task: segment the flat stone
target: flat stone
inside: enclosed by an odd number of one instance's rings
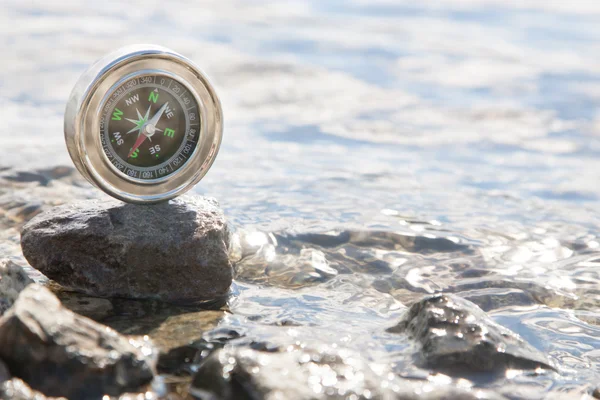
[[[22,244],[23,254],[31,265],[66,288],[101,297],[149,298],[172,302],[192,303],[211,300],[225,295],[232,281],[232,269],[228,256],[229,232],[224,215],[216,200],[197,196],[185,196],[169,202],[152,205],[127,204],[113,200],[103,201],[91,200],[55,207],[33,218],[22,230]]]
[[[100,398],[105,394],[116,396],[125,392],[139,391],[142,386],[150,382],[153,377],[153,358],[154,352],[149,343],[120,335],[111,329],[74,313],[62,306],[59,300],[47,289],[37,284],[31,284],[21,292],[17,300],[0,320],[0,357],[7,365],[13,376],[22,379],[33,389],[41,392],[48,396],[62,396],[72,399]]]
[[[539,351],[525,341],[517,334],[491,320],[481,309],[471,302],[456,296],[440,294],[426,297],[411,306],[398,324],[388,330],[389,332],[406,333],[420,344],[421,350],[417,357],[424,367],[442,370],[451,374],[463,371],[501,371],[509,368],[520,369],[554,369],[547,358]]]
[[[12,306],[21,291],[28,285],[33,282],[28,276],[22,267],[7,259],[0,260],[0,315],[4,314],[5,311]]]

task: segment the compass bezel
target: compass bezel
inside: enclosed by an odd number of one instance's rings
[[[167,200],[184,193],[202,179],[215,160],[222,138],[223,116],[220,102],[213,87],[204,73],[190,60],[166,48],[150,45],[137,45],[124,48],[108,55],[96,63],[82,75],[72,92],[65,114],[65,137],[70,156],[78,169],[87,180],[110,195],[124,201],[136,203],[153,203]],[[100,119],[102,115],[102,107],[114,88],[133,77],[152,74],[167,75],[184,85],[194,97],[199,107],[200,122],[196,148],[182,167],[165,177],[152,180],[134,179],[124,174],[113,166],[108,159],[102,147],[100,135]]]

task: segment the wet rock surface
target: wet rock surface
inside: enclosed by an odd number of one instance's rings
[[[434,295],[420,300],[410,307],[400,323],[387,331],[395,333],[405,333],[420,344],[420,350],[415,357],[424,367],[444,371],[451,374],[461,374],[466,370],[474,372],[483,371],[503,371],[507,369],[535,369],[539,368],[554,369],[547,358],[518,335],[494,322],[478,307],[469,301],[453,295]]]
[[[68,308],[128,335],[149,335],[161,352],[156,366],[162,383],[150,392],[131,391],[122,398],[158,398],[166,393],[184,398],[192,393],[200,399],[227,398],[275,399],[283,393],[297,399],[296,393],[304,393],[308,399],[343,398],[339,393],[354,393],[358,398],[407,399],[531,399],[544,397],[531,378],[500,379],[494,370],[485,379],[473,377],[473,369],[451,375],[445,368],[430,368],[425,364],[415,363],[413,339],[398,340],[398,333],[385,331],[407,311],[395,298],[419,300],[425,292],[442,283],[455,271],[472,280],[473,262],[482,262],[476,247],[463,240],[425,237],[415,239],[408,234],[352,230],[300,234],[283,232],[237,231],[229,250],[229,257],[236,262],[237,279],[227,305],[214,304],[212,310],[153,301],[118,298],[101,298],[74,292],[53,283],[49,286]],[[465,285],[469,298],[490,310],[505,307],[536,304],[536,286],[521,286],[508,290]],[[428,267],[438,256],[460,261],[441,266],[442,276],[434,276],[438,270]],[[485,382],[482,389],[465,386],[465,377]],[[408,258],[411,268],[395,262],[399,257]],[[347,380],[346,375],[365,377],[364,382]],[[373,347],[378,342],[388,347],[390,352]],[[315,381],[321,385],[321,392],[315,393]],[[235,371],[228,377],[221,372],[228,370]],[[45,189],[53,189],[51,181]],[[413,276],[416,269],[421,275]]]
[[[279,347],[270,347],[264,344],[254,343],[252,347],[231,345],[214,352],[200,364],[199,370],[195,373],[189,392],[196,398],[203,400],[219,399],[226,400],[244,400],[263,399],[267,400],[288,399],[310,400],[331,399],[391,400],[494,399],[500,400],[506,397],[485,390],[441,387],[397,377],[389,370],[387,365],[369,361],[364,355],[344,347],[321,345],[315,348],[291,345]]]
[[[0,315],[2,315],[14,302],[17,298],[20,292],[28,285],[33,282],[25,272],[22,267],[7,259],[0,260]]]
[[[360,356],[349,350],[324,347],[320,350],[295,348],[266,350],[262,351],[246,347],[230,347],[216,351],[202,363],[193,380],[190,391],[194,396],[205,400],[216,398],[227,400],[242,399],[299,399],[390,398],[393,393],[391,387],[386,388],[381,384],[389,378],[384,371],[375,372]]]
[[[64,308],[56,297],[48,289],[33,283],[22,291],[14,305],[8,310],[0,320],[0,358],[5,361],[12,375],[25,381],[32,389],[37,390],[49,396],[62,396],[72,399],[98,398],[105,394],[118,395],[126,391],[136,391],[153,379],[153,350],[148,342],[125,337],[114,331],[89,319],[82,317]]]
[[[466,237],[437,229],[434,224],[421,220],[407,220],[410,226],[425,227],[426,232],[420,234],[363,229],[359,227],[308,232],[237,229],[229,250],[237,275],[226,304],[218,301],[191,306],[152,300],[98,297],[70,290],[46,278],[28,266],[20,253],[19,229],[32,215],[52,209],[54,205],[98,194],[73,174],[56,175],[56,171],[33,171],[29,174],[5,171],[0,174],[0,230],[0,250],[23,267],[30,276],[56,293],[64,306],[127,335],[148,335],[160,352],[157,363],[157,378],[151,386],[130,390],[119,397],[126,399],[191,398],[190,391],[194,386],[208,394],[231,391],[236,382],[214,375],[223,370],[216,362],[216,354],[231,354],[236,361],[242,351],[252,359],[295,372],[309,380],[291,378],[266,367],[246,375],[241,367],[240,378],[252,398],[276,398],[280,387],[297,385],[305,393],[303,385],[324,378],[323,370],[364,372],[386,388],[377,387],[370,392],[371,398],[416,399],[512,399],[587,398],[597,386],[584,383],[593,381],[594,349],[600,346],[594,339],[599,319],[593,310],[597,301],[593,295],[577,297],[558,291],[546,282],[512,280],[501,274],[505,267],[489,257],[490,249]],[[407,333],[389,332],[388,328],[408,314],[404,304],[413,304],[434,291],[455,292],[483,308],[494,320],[520,334],[550,358],[553,365],[568,367],[559,374],[534,370],[476,370],[463,367],[455,371],[429,366],[424,362],[421,343],[409,338]],[[321,360],[319,369],[285,356],[288,349],[297,356],[301,352],[317,359],[323,354],[335,357]],[[554,242],[546,245],[553,254],[567,254],[566,245]],[[571,263],[595,261],[584,247]],[[201,372],[205,377],[214,376],[214,385],[191,383]],[[580,309],[575,311],[578,320],[569,312],[548,308],[544,304]],[[326,389],[338,390],[349,385],[340,379]],[[265,373],[281,377],[276,386]],[[339,351],[353,355],[349,358],[336,358]],[[311,396],[320,400],[327,393],[322,391]],[[526,244],[535,252],[540,246]],[[205,364],[215,368],[211,375]]]
[[[24,255],[31,265],[66,288],[101,297],[151,298],[165,301],[190,303],[211,300],[226,294],[232,281],[232,270],[228,255],[229,233],[223,213],[214,199],[187,196],[169,202],[151,206],[132,205],[111,200],[103,201],[85,201],[53,208],[33,218],[22,230],[21,242]]]

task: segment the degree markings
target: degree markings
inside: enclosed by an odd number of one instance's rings
[[[125,98],[128,108],[139,102],[135,94],[136,89],[141,89],[148,84],[155,84],[155,91],[161,90],[166,90],[182,101],[181,105],[187,114],[191,109],[197,109],[198,105],[193,103],[189,108],[182,102],[187,102],[189,91],[177,81],[173,84],[174,79],[161,79],[157,81],[157,74],[150,79],[141,77],[129,82],[129,87],[119,87],[112,95],[111,101],[105,105],[106,113],[111,109],[111,105],[119,98],[123,98],[121,94],[129,97]],[[175,157],[155,171],[141,171],[136,168],[133,169],[126,165],[122,165],[119,160],[118,154],[113,154],[113,150],[104,152],[111,160],[115,160],[111,163],[117,168],[127,175],[135,178],[142,177],[142,173],[149,178],[164,176],[169,174],[179,169],[189,158],[190,154],[181,152],[186,143],[193,150],[197,146],[196,133],[191,138],[188,134],[190,127],[199,127],[200,121],[192,123],[188,120],[188,128],[185,134],[185,138],[181,145],[180,149]],[[104,145],[116,150],[115,145],[121,145],[116,140],[112,140],[114,133],[110,134],[106,131],[108,137],[102,136],[102,141]],[[116,116],[113,120],[127,119],[121,114]],[[107,119],[110,120],[114,115],[108,114]],[[180,93],[173,93],[172,88],[174,88]],[[135,88],[136,84],[131,82],[139,83],[138,88]],[[126,95],[122,92],[129,92]],[[112,108],[113,113],[116,110]]]

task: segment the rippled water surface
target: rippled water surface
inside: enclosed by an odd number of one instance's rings
[[[52,186],[12,171],[71,166],[63,140],[62,121],[66,98],[79,75],[93,61],[118,46],[146,41],[167,46],[195,60],[213,78],[225,109],[225,137],[217,162],[195,192],[217,197],[241,237],[233,255],[239,260],[228,315],[200,318],[224,329],[234,329],[256,339],[281,341],[283,337],[343,345],[366,353],[373,361],[390,364],[399,376],[425,378],[427,373],[411,365],[404,343],[384,330],[396,322],[406,307],[424,295],[440,292],[457,293],[481,306],[494,320],[516,332],[548,356],[560,372],[541,376],[526,375],[492,380],[473,377],[468,383],[530,398],[549,392],[589,393],[600,377],[600,160],[600,29],[600,2],[590,1],[400,1],[370,0],[291,2],[203,1],[114,1],[91,2],[4,1],[0,13],[0,118],[1,165],[14,185],[0,187],[3,228],[0,251],[18,259],[18,223],[40,204],[59,203],[77,198],[101,196],[69,171],[46,173],[59,178]],[[180,318],[181,332],[195,332],[197,317],[168,313],[163,318]],[[182,343],[198,338],[192,334],[176,339]],[[120,327],[117,316],[104,321]]]

